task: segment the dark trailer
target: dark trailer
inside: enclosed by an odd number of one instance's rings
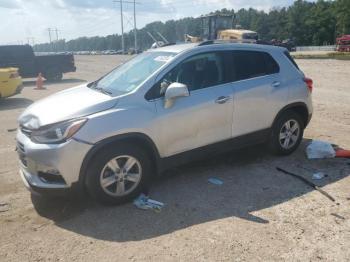
[[[27,45],[7,45],[3,46],[0,46],[0,68],[5,67],[14,67],[18,68],[20,73],[21,77],[25,78],[36,77],[40,72],[48,80],[55,81],[59,81],[63,78],[63,73],[74,72],[76,71],[74,60],[74,56],[71,54],[59,54],[39,55],[35,55],[31,46]]]

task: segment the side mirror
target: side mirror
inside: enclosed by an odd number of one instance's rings
[[[166,90],[164,100],[164,107],[166,108],[170,108],[173,104],[175,99],[181,97],[185,97],[189,96],[189,92],[188,87],[184,84],[183,84],[177,82],[173,82],[175,83],[170,84]]]

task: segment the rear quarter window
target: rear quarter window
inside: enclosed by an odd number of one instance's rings
[[[232,51],[232,56],[234,81],[249,79],[257,77],[278,73],[280,70],[279,66],[269,53],[260,51]]]

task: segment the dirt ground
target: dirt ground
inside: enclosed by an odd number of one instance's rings
[[[78,72],[65,75],[63,83],[46,85],[47,90],[41,91],[33,90],[34,81],[26,80],[22,94],[0,101],[0,261],[216,261],[350,261],[350,159],[306,160],[305,148],[310,139],[326,140],[350,149],[350,61],[322,60],[297,60],[305,74],[314,79],[314,116],[306,131],[304,140],[297,152],[287,157],[274,157],[267,153],[264,147],[260,146],[206,160],[168,171],[164,177],[155,181],[150,193],[152,198],[161,201],[166,205],[160,213],[138,210],[131,204],[115,207],[104,207],[87,200],[45,199],[31,195],[25,188],[18,173],[17,156],[15,150],[15,137],[16,119],[23,110],[33,102],[52,93],[87,81],[96,79],[126,58],[119,56],[76,56]],[[315,182],[335,198],[336,202],[332,202],[300,181],[276,171],[277,166],[302,175],[310,180],[315,171],[323,171],[329,176]],[[217,177],[225,183],[221,187],[206,182],[211,177]]]

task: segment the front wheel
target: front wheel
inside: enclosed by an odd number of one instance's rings
[[[269,147],[272,152],[277,155],[289,155],[297,149],[300,144],[303,137],[304,127],[303,121],[300,116],[296,113],[289,111],[280,116],[275,123],[273,127],[269,143]]]
[[[149,158],[146,152],[142,149],[133,145],[124,144],[120,144],[113,147],[107,148],[101,152],[98,153],[92,160],[89,166],[87,175],[86,184],[89,194],[96,200],[104,204],[121,204],[130,201],[138,196],[143,190],[147,189],[148,184],[151,177],[151,166]]]

